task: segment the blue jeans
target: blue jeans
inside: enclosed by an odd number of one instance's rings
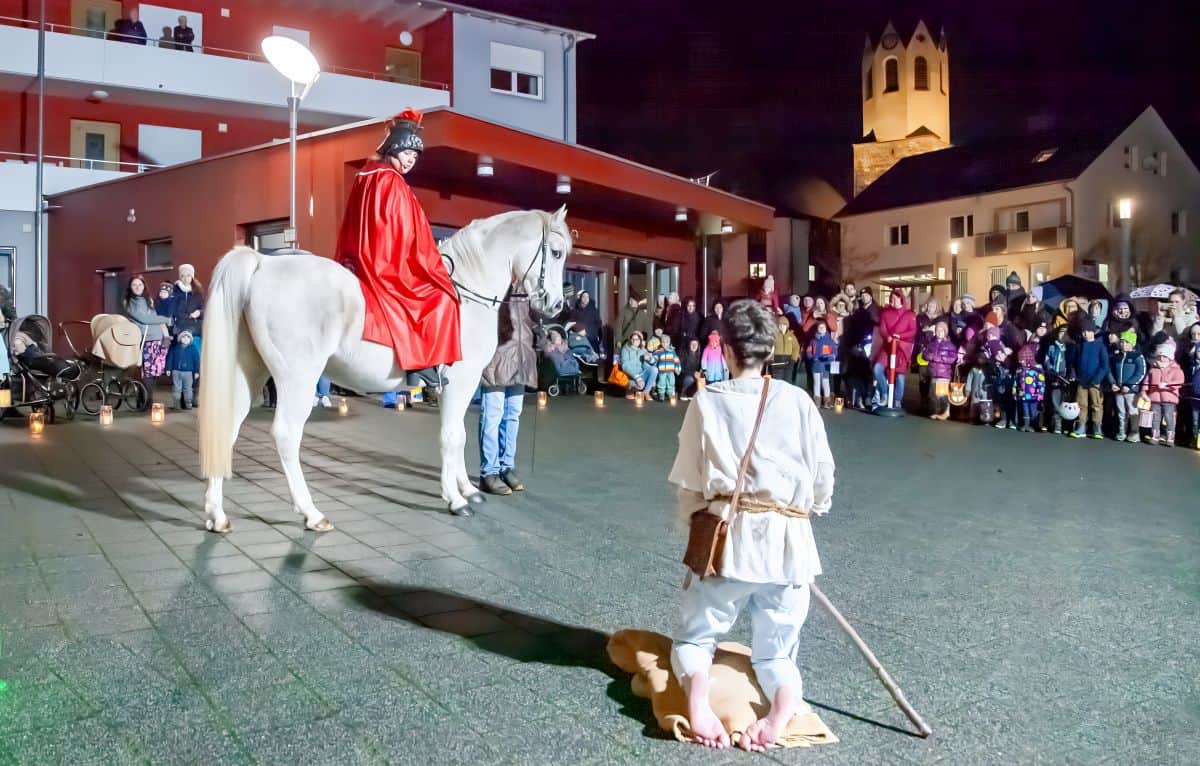
[[[634,379],[642,381],[643,385],[639,390],[646,393],[650,393],[653,389],[658,373],[657,368],[649,365],[643,367],[643,371],[634,377]]]
[[[330,395],[331,389],[331,379],[323,374],[318,380],[316,387],[316,397],[326,397]]]
[[[877,363],[874,366],[874,373],[879,397],[885,406],[890,406],[886,400],[888,389],[888,383],[885,364]],[[895,401],[891,406],[899,407],[903,401],[905,386],[905,377],[898,369],[895,376]]]
[[[483,388],[479,426],[479,439],[481,459],[481,476],[497,475],[513,468],[515,462],[520,415],[523,407],[524,387],[519,386]]]

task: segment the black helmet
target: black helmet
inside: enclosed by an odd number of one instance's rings
[[[389,133],[376,151],[382,156],[395,156],[406,150],[423,151],[424,146],[420,133],[420,127],[423,115],[410,107],[395,117],[388,125]]]

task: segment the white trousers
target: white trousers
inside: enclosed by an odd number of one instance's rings
[[[813,372],[811,376],[813,389],[813,397],[825,396],[826,397],[830,396],[830,375],[827,373]]]
[[[672,669],[681,683],[685,676],[709,672],[717,641],[731,630],[743,608],[749,607],[752,632],[752,663],[757,680],[770,704],[780,687],[792,687],[796,700],[802,695],[802,681],[796,662],[800,630],[807,616],[810,595],[808,585],[787,585],[748,583],[722,578],[703,579],[695,579],[684,593],[680,628],[673,637]]]

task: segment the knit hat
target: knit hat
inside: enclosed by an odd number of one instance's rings
[[[647,343],[647,349],[652,351],[658,349],[661,345],[660,339],[656,337],[652,337]]]
[[[1119,340],[1123,342],[1127,342],[1136,347],[1137,343],[1137,334],[1135,330],[1129,329],[1119,335]]]
[[[185,330],[180,332],[178,336],[179,341],[184,344],[190,343],[193,339],[193,335],[189,330]]]
[[[1079,332],[1085,332],[1090,331],[1095,332],[1097,328],[1095,323],[1090,316],[1085,315],[1081,315],[1078,321]]]
[[[972,303],[976,303],[975,297],[970,293],[965,293],[961,295],[961,300],[965,301],[969,301]]]
[[[160,283],[159,291],[165,290],[170,291],[174,288],[174,283],[169,281],[164,281]]]
[[[1019,276],[1016,271],[1012,271],[1006,280],[1006,286],[1014,286],[1021,287],[1021,280]]]
[[[1166,356],[1167,358],[1174,359],[1177,348],[1175,341],[1168,338],[1158,345],[1155,350],[1155,356],[1158,357]]]
[[[1120,304],[1124,304],[1128,306],[1132,309],[1132,300],[1127,293],[1119,293],[1114,299],[1112,304],[1114,309]]]

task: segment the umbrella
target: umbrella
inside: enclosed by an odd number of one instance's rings
[[[1102,283],[1072,275],[1066,275],[1046,282],[1031,289],[1032,296],[1039,300],[1049,311],[1055,312],[1064,299],[1072,297],[1090,300],[1098,299],[1111,302],[1112,296]]]
[[[1165,300],[1169,297],[1170,293],[1177,289],[1184,289],[1186,301],[1194,302],[1198,300],[1197,294],[1191,290],[1185,287],[1178,287],[1174,285],[1165,283],[1161,283],[1138,287],[1131,291],[1130,297],[1134,299],[1139,299],[1144,298]]]

